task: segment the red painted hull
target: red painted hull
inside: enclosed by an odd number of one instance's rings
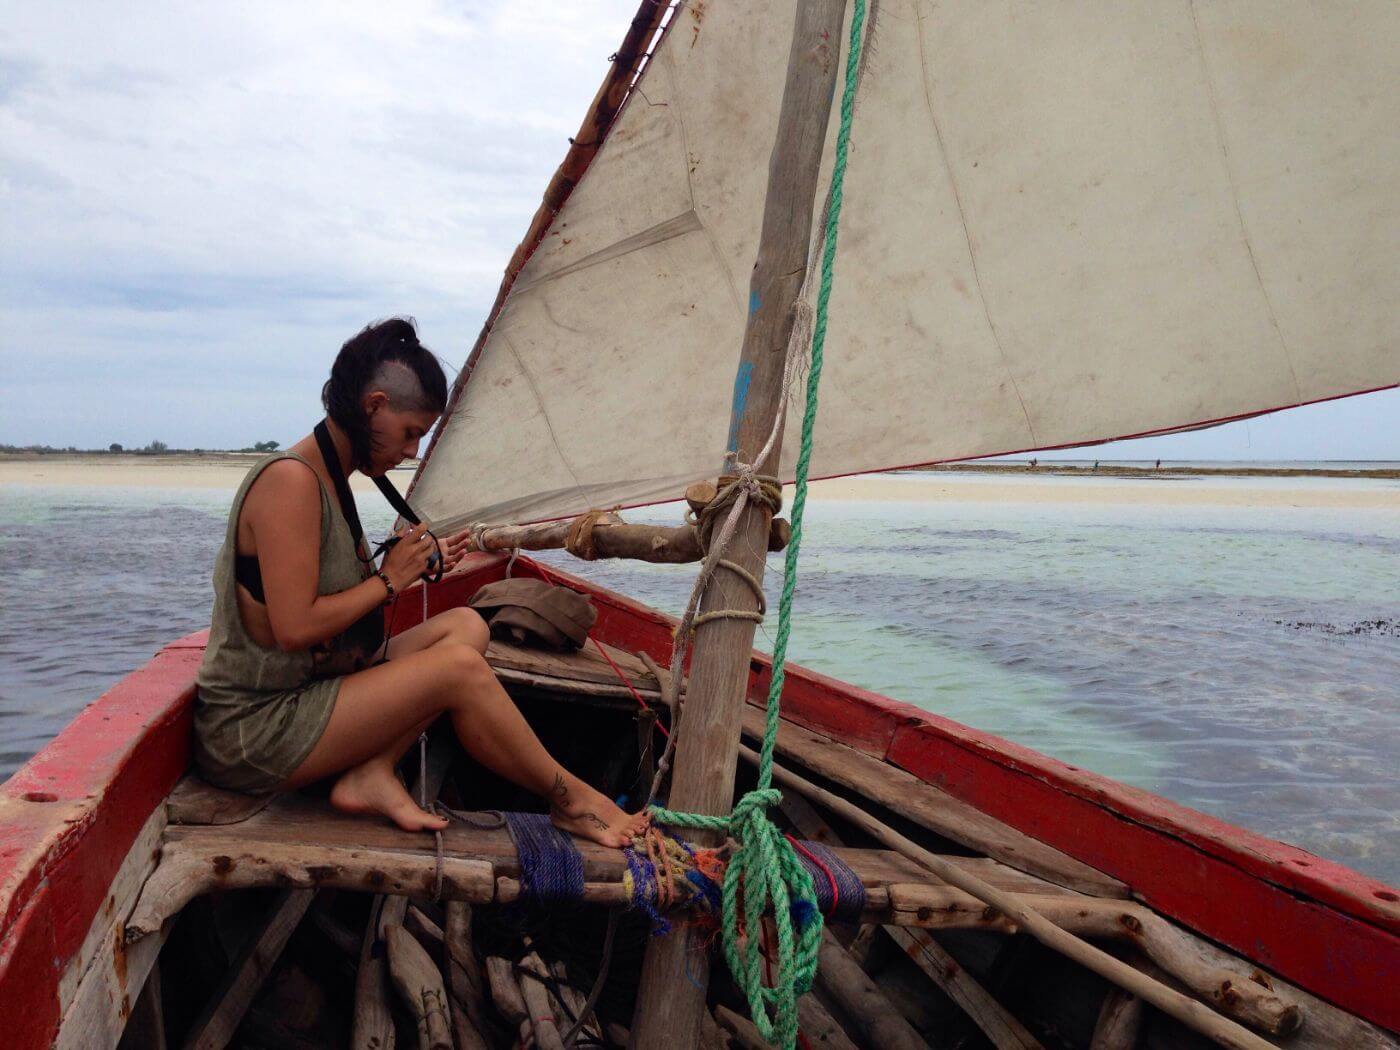
[[[1129,884],[1139,898],[1160,912],[1353,1013],[1394,1031],[1400,1026],[1400,900],[1393,889],[1346,868],[886,697],[795,667],[789,670],[784,716],[911,772],[989,814]],[[146,820],[190,764],[190,708],[205,632],[172,643],[80,714],[58,737],[0,788],[0,1011],[8,1047],[48,1047],[60,1024],[59,982],[103,905],[109,884]],[[668,660],[673,620],[615,593],[568,576],[569,583],[592,594],[600,613],[594,634],[607,643]],[[430,592],[430,614],[461,604],[478,586],[503,575],[504,559],[478,554],[464,572]],[[756,653],[751,665],[750,696],[763,697],[770,665]],[[393,620],[397,631],[420,621],[417,594],[407,596]],[[534,564],[522,558],[516,572],[536,573]]]

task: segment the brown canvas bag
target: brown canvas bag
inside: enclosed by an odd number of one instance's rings
[[[522,645],[542,646],[557,649],[577,649],[584,645],[597,617],[597,611],[586,596],[564,587],[554,586],[537,579],[521,578],[500,581],[481,587],[467,604],[486,617],[493,636]]]

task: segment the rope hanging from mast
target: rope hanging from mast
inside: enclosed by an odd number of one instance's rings
[[[771,782],[805,506],[836,249],[866,10],[866,0],[854,0],[836,146],[820,270],[820,281],[811,334],[811,351],[791,519],[792,532],[786,554],[757,786],[736,803],[729,817],[679,812],[651,805],[654,819],[662,824],[727,832],[738,843],[725,872],[723,888],[723,945],[729,969],[745,991],[754,1023],[764,1038],[788,1049],[797,1045],[797,998],[810,989],[816,972],[822,925],[813,879],[788,840],[776,828],[766,811],[782,798]],[[758,474],[771,452],[785,420],[780,409],[770,437],[753,464],[733,463],[732,506],[707,554],[676,637],[670,674],[671,692],[678,695],[685,653],[703,589],[722,559],[747,500],[770,498]],[[761,958],[762,920],[770,906],[778,942],[777,974],[771,986],[764,984]],[[793,345],[805,334],[805,283],[785,366],[785,391],[800,353]],[[670,761],[680,724],[676,720],[654,780],[649,801],[653,801]],[[670,696],[673,721],[679,714],[678,696]]]

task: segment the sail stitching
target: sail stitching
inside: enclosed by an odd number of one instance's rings
[[[974,245],[957,181],[936,114],[930,85],[924,34],[924,18],[917,4],[913,8],[918,26],[917,35],[921,73],[921,83],[929,118],[949,182],[966,242],[970,264],[988,328],[1003,364],[1009,382],[1020,406],[1033,447],[1038,443],[1033,424],[1012,367],[990,313],[989,305],[979,269]]]
[[[1190,7],[1194,36],[1201,65],[1204,84],[1211,111],[1212,123],[1221,155],[1222,163],[1242,241],[1246,250],[1268,317],[1275,332],[1294,387],[1295,395],[1301,399],[1303,395],[1293,363],[1291,354],[1263,279],[1242,212],[1237,183],[1230,160],[1213,78],[1207,57],[1196,8],[1195,0],[1191,0]]]
[[[664,70],[670,87],[671,111],[674,115],[680,133],[682,170],[685,174],[687,194],[691,203],[692,213],[696,216],[698,229],[703,232],[723,276],[737,315],[744,317],[743,302],[733,273],[712,230],[699,219],[699,213],[690,164],[689,135],[681,102],[678,82],[672,52],[668,49],[663,52],[661,66]]]
[[[500,339],[506,345],[535,397],[541,414],[560,461],[569,473],[580,496],[587,503],[586,489],[573,467],[565,455],[563,447],[558,438],[543,399],[532,375],[506,332],[500,331]]]

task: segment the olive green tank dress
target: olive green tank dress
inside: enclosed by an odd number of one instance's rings
[[[327,642],[302,651],[288,652],[258,644],[246,631],[238,608],[235,575],[238,520],[246,494],[263,470],[278,459],[293,458],[311,465],[297,453],[280,451],[255,463],[233,498],[225,537],[214,566],[214,602],[208,646],[198,674],[194,718],[196,767],[215,786],[248,793],[265,793],[276,789],[312,751],[327,724],[344,676],[373,664],[383,640],[383,615],[378,609]],[[350,527],[318,478],[321,500],[319,595],[338,593],[360,584],[373,570],[357,557]]]

